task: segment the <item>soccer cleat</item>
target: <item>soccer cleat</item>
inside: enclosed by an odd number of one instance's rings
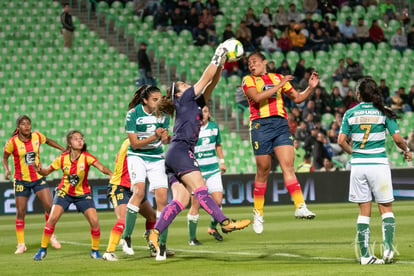
[[[123,252],[128,255],[134,255],[134,251],[131,244],[131,238],[132,237],[128,236],[123,239],[121,239],[119,243],[122,247]]]
[[[242,229],[248,226],[251,222],[251,221],[247,219],[245,220],[238,220],[228,219],[221,223],[222,232],[224,233],[228,233],[233,231]]]
[[[383,259],[386,264],[393,263],[394,259],[393,260],[394,252],[391,250],[385,250],[383,255]]]
[[[110,261],[118,261],[118,259],[114,252],[105,252],[103,256],[102,257],[103,260]]]
[[[166,245],[164,244],[160,244],[159,249],[156,256],[155,260],[158,261],[165,261],[166,259]]]
[[[253,212],[254,212],[253,217],[253,229],[256,234],[261,234],[263,231],[263,225],[264,221],[263,217],[257,209],[254,209]]]
[[[158,230],[156,229],[152,229],[149,234],[148,236],[148,240],[150,249],[152,252],[157,252],[158,254],[159,247],[158,243],[159,235],[160,235]]]
[[[360,259],[360,263],[361,265],[378,264],[384,264],[384,260],[382,259],[378,259],[378,258],[374,256],[369,256],[371,257],[361,257]]]
[[[99,252],[98,250],[93,250],[93,248],[90,252],[90,257],[94,259],[101,259],[102,257]]]
[[[40,261],[46,257],[47,253],[47,249],[41,247],[33,257],[33,260],[38,261]]]
[[[196,239],[193,239],[189,241],[189,245],[192,246],[198,246],[202,245],[202,243]]]
[[[52,247],[54,247],[56,249],[60,249],[61,247],[61,245],[59,241],[57,240],[55,235],[52,235],[51,239],[50,240]]]
[[[208,234],[213,236],[217,241],[223,241],[223,238],[217,230],[215,229],[208,228]]]
[[[21,243],[16,246],[16,250],[14,254],[21,254],[27,251],[27,246],[26,248],[25,243]]]
[[[305,204],[302,204],[296,209],[295,213],[295,217],[299,219],[311,219],[315,218],[316,214],[308,210]]]
[[[167,257],[171,257],[175,255],[175,252],[167,248],[166,251],[166,255]],[[157,252],[153,252],[150,248],[150,253],[151,257],[155,257],[157,256]]]

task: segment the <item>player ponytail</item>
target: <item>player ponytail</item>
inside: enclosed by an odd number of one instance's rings
[[[396,119],[397,117],[396,113],[392,111],[392,110],[384,106],[382,95],[375,81],[371,78],[363,78],[358,81],[356,88],[357,93],[358,95],[358,92],[360,97],[363,102],[372,102],[374,107],[378,109],[380,111],[386,116],[391,119]]]
[[[176,84],[175,82],[168,88],[167,89],[167,94],[166,96],[162,96],[160,100],[158,101],[157,106],[155,112],[156,116],[162,116],[163,113],[172,117],[174,116],[175,108],[172,98],[174,92],[174,97],[177,92]]]
[[[84,137],[84,136],[80,131],[76,130],[70,130],[66,137],[67,146],[66,144],[66,151],[70,151],[71,147],[71,140],[72,136],[76,133],[80,134],[82,137],[83,139]],[[87,151],[87,145],[85,141],[81,150],[81,152],[83,152]]]
[[[136,106],[142,102],[142,93],[151,85],[141,85],[136,91],[132,99],[128,105],[128,110],[130,110],[134,108]]]
[[[19,127],[21,123],[25,120],[28,120],[31,124],[31,120],[27,115],[23,115],[19,117],[16,120],[16,128],[13,132],[11,136],[12,137],[19,134]]]

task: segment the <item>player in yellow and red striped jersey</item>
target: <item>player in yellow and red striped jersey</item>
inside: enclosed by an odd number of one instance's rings
[[[259,52],[253,52],[248,58],[248,64],[251,75],[244,77],[242,84],[243,90],[249,102],[250,110],[250,129],[251,141],[256,161],[257,169],[255,178],[254,197],[254,220],[253,227],[255,232],[259,234],[263,232],[263,215],[264,199],[271,162],[271,154],[275,154],[280,164],[282,171],[285,184],[296,206],[295,217],[310,219],[315,217],[315,214],[309,211],[306,206],[300,186],[294,172],[293,162],[294,156],[293,143],[287,120],[287,114],[283,98],[284,94],[295,103],[299,103],[304,101],[318,84],[319,78],[318,73],[313,73],[309,80],[309,85],[307,89],[301,92],[296,91],[289,82],[294,77],[270,73],[266,71],[267,59]]]
[[[37,173],[31,165],[34,162],[40,163],[39,152],[41,144],[47,144],[62,151],[66,150],[57,143],[41,133],[32,131],[31,119],[28,116],[24,115],[18,118],[16,122],[16,129],[11,137],[7,142],[4,148],[2,161],[5,172],[5,179],[10,180],[11,173],[9,167],[8,159],[12,154],[14,166],[14,187],[16,210],[16,217],[15,221],[16,227],[16,233],[18,245],[15,254],[19,254],[24,253],[27,249],[25,245],[24,235],[25,217],[27,209],[27,203],[32,190],[42,203],[45,209],[45,217],[47,222],[52,206],[52,197],[45,178]],[[61,246],[54,236],[51,239],[52,246],[59,250]]]
[[[33,257],[35,261],[39,261],[46,257],[47,251],[47,246],[55,228],[56,224],[64,212],[72,202],[75,205],[78,211],[83,213],[91,227],[92,248],[89,255],[93,258],[101,258],[100,254],[98,250],[100,241],[100,228],[97,214],[94,202],[92,198],[90,187],[87,180],[90,166],[94,166],[103,173],[112,176],[112,171],[99,162],[97,158],[87,152],[87,146],[84,141],[82,133],[76,130],[71,130],[66,137],[67,143],[67,151],[56,158],[48,168],[41,168],[41,164],[34,164],[33,166],[39,174],[45,176],[56,170],[61,169],[63,172],[63,177],[57,189],[51,214],[45,226],[42,238],[41,247]]]
[[[118,259],[114,252],[123,232],[125,226],[126,208],[130,198],[132,195],[130,178],[128,170],[127,155],[128,148],[130,144],[129,139],[125,139],[119,150],[116,158],[114,172],[109,182],[107,195],[109,199],[114,207],[114,210],[118,220],[112,228],[106,252],[103,256],[103,260],[113,261],[117,261]],[[141,203],[139,213],[146,218],[146,230],[154,229],[153,228],[156,222],[156,214],[146,197],[145,196]],[[121,243],[125,242],[123,239]]]

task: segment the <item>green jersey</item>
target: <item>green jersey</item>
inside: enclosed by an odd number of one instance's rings
[[[362,103],[350,109],[345,113],[341,127],[340,132],[349,136],[352,138],[352,147],[353,151],[351,161],[351,165],[366,164],[384,164],[388,165],[388,159],[386,153],[385,143],[386,139],[386,129],[392,135],[399,132],[398,126],[396,120],[387,118],[384,114],[374,107],[372,103]]]
[[[165,116],[157,117],[153,115],[146,112],[141,104],[139,104],[128,112],[126,118],[126,133],[136,133],[139,140],[147,138],[155,134],[156,129],[160,127],[168,130],[169,122],[169,118]],[[157,161],[163,159],[163,150],[161,142],[162,140],[158,139],[143,147],[136,149],[132,149],[131,144],[128,148],[127,156],[135,155],[140,157],[144,160],[149,161]]]
[[[208,122],[207,125],[201,127],[199,135],[199,138],[195,147],[195,153],[196,159],[198,163],[203,177],[206,178],[220,172],[219,166],[216,153],[216,144],[221,144],[221,139],[219,129],[215,122]]]

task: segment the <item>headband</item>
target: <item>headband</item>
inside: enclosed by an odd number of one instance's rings
[[[171,96],[173,102],[174,100],[175,86],[175,82],[173,82],[172,87],[172,93]]]

